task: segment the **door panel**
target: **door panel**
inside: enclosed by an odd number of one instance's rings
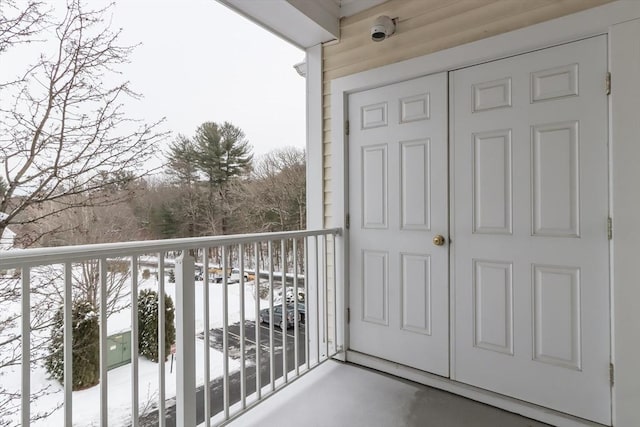
[[[451,72],[452,236],[452,283],[455,309],[452,378],[473,385],[595,421],[610,425],[609,346],[609,297],[607,221],[608,214],[607,173],[607,100],[604,84],[607,69],[606,36],[594,38]]]
[[[355,94],[348,96],[350,129],[349,143],[350,283],[350,349],[444,376],[449,376],[448,246],[434,246],[431,241],[437,233],[448,237],[447,142],[447,75],[442,73]]]

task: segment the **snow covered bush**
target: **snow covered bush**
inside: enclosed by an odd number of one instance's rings
[[[138,298],[138,316],[139,344],[139,354],[149,359],[154,362],[158,362],[158,293],[152,290],[146,289],[140,291]],[[175,316],[175,311],[172,299],[165,294],[165,344],[164,352],[166,361],[170,352],[171,345],[175,342],[176,335],[174,322]]]
[[[80,390],[91,387],[99,383],[100,376],[99,341],[99,327],[98,316],[91,303],[85,300],[74,301],[72,308],[72,386],[73,390]],[[60,307],[54,316],[49,354],[45,360],[45,366],[51,377],[57,380],[62,384],[64,380],[64,364],[63,355],[64,345],[63,338],[64,332],[63,307]]]

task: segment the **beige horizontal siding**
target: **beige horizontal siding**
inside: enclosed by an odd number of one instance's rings
[[[331,206],[330,208],[331,192],[330,170],[332,157],[331,153],[336,151],[331,147],[330,92],[330,80],[337,78],[442,50],[545,21],[607,3],[614,0],[391,0],[341,21],[341,39],[323,45],[323,107],[324,121],[323,128],[325,188],[325,225],[330,224]],[[398,19],[396,34],[381,43],[375,43],[370,40],[369,29],[374,19],[382,14]]]
[[[353,73],[353,66],[358,64],[361,71],[451,47],[551,19],[608,2],[612,0],[392,0],[383,4],[343,20],[341,27],[341,38],[339,42],[328,43],[323,50],[323,62],[324,70],[333,73],[334,78]],[[397,31],[393,36],[381,43],[371,42],[369,30],[374,18],[384,14],[398,19]],[[458,37],[459,33],[470,33],[468,38]]]

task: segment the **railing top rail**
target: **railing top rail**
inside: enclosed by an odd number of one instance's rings
[[[84,245],[39,248],[0,252],[0,269],[8,269],[26,266],[45,265],[94,259],[132,256],[151,253],[187,250],[189,249],[251,243],[272,241],[284,239],[299,238],[332,234],[337,236],[343,232],[341,228],[307,230],[214,236],[143,241],[137,241]]]

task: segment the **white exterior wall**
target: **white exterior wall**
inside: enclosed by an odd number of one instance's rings
[[[567,0],[559,1],[537,0],[479,0],[469,1],[447,0],[390,0],[384,3],[341,20],[340,27],[340,40],[326,43],[323,50],[323,109],[324,205],[325,225],[330,226],[341,221],[332,217],[333,207],[337,196],[332,193],[331,177],[336,165],[335,159],[337,147],[331,141],[331,132],[336,123],[331,114],[331,81],[335,79],[436,52],[560,17],[607,3],[613,0]],[[380,44],[370,40],[370,28],[375,18],[381,15],[389,16],[398,20],[395,34]]]
[[[610,187],[611,213],[614,231],[611,249],[611,290],[612,362],[615,368],[615,384],[613,388],[613,422],[615,426],[632,427],[640,425],[640,372],[637,361],[640,357],[640,288],[636,266],[640,250],[640,196],[638,185],[640,181],[640,63],[640,2],[623,0],[486,39],[332,80],[324,92],[325,104],[325,146],[330,142],[330,158],[325,148],[325,192],[326,226],[344,226],[346,185],[345,129],[344,122],[346,118],[345,100],[348,93],[389,84],[423,75],[454,69],[601,34],[608,34],[612,88],[610,116]],[[549,411],[532,409],[520,403],[498,398],[477,390],[466,391],[452,382],[441,384],[443,380],[418,375],[414,372],[400,372],[396,369],[395,374],[420,380],[494,405],[542,419],[548,416]],[[549,422],[560,425],[575,425],[576,421],[567,420],[558,414],[558,418],[545,418]],[[349,263],[345,257],[345,268],[340,277],[347,283]],[[343,332],[348,338],[348,325]],[[348,291],[344,295],[348,307]]]

